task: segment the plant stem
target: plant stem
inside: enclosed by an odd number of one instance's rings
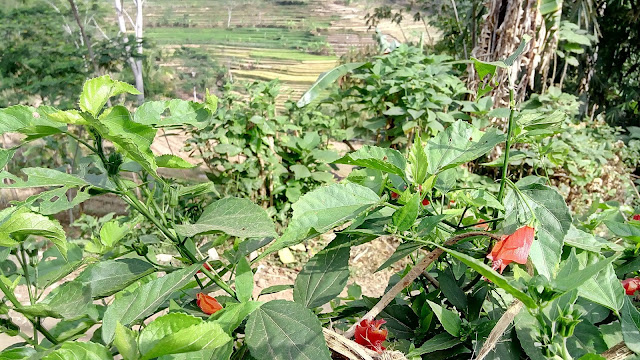
[[[16,309],[20,309],[24,307],[22,305],[18,300],[12,290],[11,290],[0,280],[0,289]],[[55,345],[59,343],[57,339],[46,329],[38,322],[28,316],[25,315],[30,322],[32,322],[34,329],[38,331],[44,335],[49,341]]]
[[[504,197],[505,185],[508,172],[509,155],[510,155],[511,140],[513,128],[515,108],[514,99],[514,91],[513,87],[509,87],[510,110],[508,126],[507,135],[506,139],[505,146],[504,160],[502,170],[502,176],[497,201],[502,202]]]

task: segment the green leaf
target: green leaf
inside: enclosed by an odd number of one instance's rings
[[[223,309],[213,314],[209,319],[209,321],[213,321],[217,324],[219,324],[226,333],[232,333],[244,320],[248,316],[262,305],[262,302],[248,301],[249,302],[237,303],[227,303]]]
[[[515,62],[518,57],[523,53],[525,48],[527,44],[531,39],[531,36],[524,34],[518,47],[512,54],[503,61],[508,67],[512,66]]]
[[[640,312],[637,310],[632,302],[630,297],[625,296],[624,300],[624,304],[620,313],[620,318],[623,338],[626,345],[633,351],[638,354],[640,354]]]
[[[461,120],[459,120],[450,125],[445,131],[441,132],[427,142],[426,149],[426,153],[429,160],[428,171],[431,174],[436,174],[445,170],[473,160],[491,151],[495,146],[505,140],[504,134],[499,133],[496,128],[490,128],[487,132],[483,132],[477,129],[470,124]]]
[[[394,253],[381,265],[374,272],[378,272],[386,268],[407,256],[423,246],[425,245],[420,243],[414,242],[404,242],[399,245],[396,249]]]
[[[63,318],[75,318],[87,313],[89,307],[92,303],[89,289],[84,287],[80,282],[72,281],[63,284],[50,293],[45,299],[40,302],[33,305],[23,306],[15,311],[32,316]]]
[[[349,267],[350,247],[346,246],[340,246],[344,241],[344,236],[338,235],[330,244],[311,258],[305,265],[296,278],[293,291],[293,295],[294,301],[301,304],[310,309],[321,306],[334,299],[340,294],[346,285],[349,275]]]
[[[155,160],[158,167],[166,168],[181,169],[190,169],[198,166],[193,164],[192,164],[180,157],[173,155],[168,154],[168,155],[155,156]]]
[[[229,235],[243,238],[260,237],[276,237],[275,225],[263,208],[246,199],[241,198],[229,197],[217,201],[207,206],[196,223],[176,226],[176,230],[180,236],[191,237],[201,234],[216,231],[220,231]]]
[[[600,252],[603,248],[607,248],[609,243],[606,241],[598,241],[595,236],[578,229],[572,224],[569,229],[564,239],[564,244],[570,246],[580,249],[595,252]]]
[[[540,326],[537,320],[527,311],[520,311],[515,318],[514,324],[517,336],[523,349],[528,357],[532,360],[547,360],[548,358],[543,355],[542,348],[538,346],[540,344],[538,339]]]
[[[154,272],[155,268],[147,262],[137,259],[119,259],[115,260],[108,260],[90,265],[75,279],[90,289],[91,298],[99,298],[109,296],[125,288],[141,278]]]
[[[212,350],[223,346],[233,340],[230,336],[224,332],[220,326],[213,322],[201,322],[203,323],[197,324],[160,338],[148,352],[141,351],[142,355],[141,359],[146,360],[156,358],[160,356],[171,354],[185,353],[203,350]]]
[[[252,297],[253,290],[254,286],[254,282],[253,273],[250,264],[243,256],[237,264],[236,271],[235,283],[236,287],[236,293],[237,297],[240,302],[244,302],[249,301]]]
[[[331,356],[323,335],[321,323],[312,311],[297,303],[280,300],[275,300],[265,304],[250,315],[246,327],[246,341],[252,356],[258,360],[330,360]]]
[[[135,332],[125,327],[119,323],[117,323],[115,333],[114,344],[122,356],[124,360],[136,360],[140,358],[140,354],[139,351]]]
[[[461,340],[446,333],[440,333],[425,342],[418,348],[412,350],[407,354],[407,358],[418,357],[422,355],[432,353],[437,351],[449,349],[461,343]]]
[[[102,330],[102,337],[105,343],[110,343],[114,339],[115,328],[117,323],[127,326],[135,321],[146,317],[154,313],[157,308],[161,305],[175,292],[187,284],[200,268],[202,264],[196,264],[187,268],[173,272],[169,274],[151,281],[137,288],[130,293],[113,301],[108,307],[104,315]]]
[[[450,334],[456,337],[460,335],[462,324],[461,317],[457,314],[431,301],[427,300],[427,302],[445,330]]]
[[[99,344],[91,342],[65,342],[56,350],[42,358],[42,360],[75,360],[79,359],[88,360],[112,360],[113,358],[107,348]]]
[[[77,190],[70,201],[68,195],[69,191],[75,188],[65,186],[58,188],[41,192],[31,196],[16,205],[31,208],[33,211],[43,215],[53,215],[74,208],[78,205],[91,198],[90,191],[92,187],[85,187]]]
[[[174,127],[188,125],[201,129],[207,126],[211,118],[214,111],[210,110],[206,104],[178,99],[173,99],[168,101],[156,101],[146,102],[137,109],[134,115],[134,121],[141,124],[148,125],[158,128],[167,127]],[[163,116],[167,108],[170,114]]]
[[[601,353],[607,350],[608,348],[598,327],[586,321],[582,321],[575,327],[574,336],[567,339],[567,347],[573,358],[578,358],[589,353]]]
[[[306,237],[325,232],[354,218],[380,201],[378,195],[367,187],[351,183],[342,183],[321,187],[306,194],[292,205],[293,214],[289,225],[281,237],[277,240],[260,255],[258,259],[285,247],[294,245],[304,240]]]
[[[159,317],[147,325],[140,333],[138,340],[138,347],[141,354],[146,354],[152,350],[160,340],[172,334],[196,325],[203,323],[203,319],[188,314],[180,313],[170,313]]]
[[[125,93],[134,94],[140,94],[140,92],[133,86],[127,83],[113,80],[107,75],[87,80],[83,86],[83,90],[80,96],[79,103],[81,110],[90,113],[93,117],[97,117],[99,113],[110,98],[117,95]]]
[[[296,180],[307,178],[311,176],[311,173],[307,167],[301,164],[297,164],[290,166],[290,169],[294,174]]]
[[[577,288],[579,296],[606,307],[616,312],[621,309],[625,295],[624,290],[616,276],[612,263],[617,257],[613,256],[609,258],[603,259],[601,255],[582,252],[577,255],[575,249],[571,249],[571,253],[560,270],[555,281],[556,285],[560,290],[567,291]]]
[[[19,347],[17,348],[11,348],[0,352],[0,360],[19,360],[28,359],[32,356],[36,354],[36,352],[33,348],[29,347]]]
[[[0,188],[28,188],[54,186],[79,187],[90,185],[85,181],[75,176],[57,170],[44,168],[24,168],[20,170],[28,177],[26,181],[23,180],[16,176],[15,176],[8,172],[0,172]]]
[[[604,223],[607,227],[613,234],[617,236],[637,243],[640,242],[640,226],[635,224],[627,223],[621,223],[619,222],[606,220]]]
[[[13,156],[17,150],[18,149],[4,149],[0,148],[0,169],[3,169],[13,157]],[[2,183],[1,180],[0,183]]]
[[[576,268],[574,261],[569,260],[568,264],[558,272],[558,276],[554,281],[554,286],[558,289],[567,292],[577,288],[590,279],[595,278],[595,276],[605,269],[615,260],[620,256],[613,256],[588,265],[581,269]],[[591,290],[595,290],[592,286],[588,286],[587,289]],[[575,251],[573,248],[572,253]]]
[[[151,145],[155,137],[157,130],[149,126],[136,123],[131,119],[131,115],[125,107],[121,106],[116,106],[106,110],[96,119],[90,119],[90,125],[96,129],[104,139],[111,141],[118,148],[129,158],[135,161],[145,170],[157,178],[160,179],[156,173],[157,165],[155,161],[155,157],[151,150]]]
[[[22,132],[22,129],[34,128],[39,126],[63,129],[65,128],[59,122],[52,121],[48,118],[48,114],[57,110],[51,107],[46,106],[42,106],[38,108],[20,105],[17,105],[6,108],[0,110],[0,135],[5,133],[14,132]]]
[[[411,175],[412,181],[418,184],[423,184],[427,180],[428,170],[428,158],[421,140],[420,136],[416,136],[416,138],[413,144],[408,156],[409,162],[408,171]]]
[[[362,62],[358,63],[349,63],[341,65],[327,72],[321,74],[313,85],[305,92],[297,103],[298,108],[306,106],[312,102],[327,88],[341,77],[354,70],[366,64],[367,63]]]
[[[571,214],[562,196],[555,190],[549,187],[535,183],[521,187],[516,184],[519,188],[520,194],[514,190],[509,191],[505,199],[505,233],[512,233],[518,228],[529,223],[535,217],[539,221],[536,230],[536,238],[531,247],[529,255],[538,273],[551,280],[559,263],[565,236],[569,230],[572,221]]]
[[[436,246],[450,254],[488,279],[496,285],[524,303],[528,308],[534,308],[538,306],[535,301],[525,293],[511,285],[508,280],[481,261],[465,254],[434,244]]]
[[[63,123],[67,124],[82,125],[88,125],[87,121],[78,110],[66,110],[68,111],[59,110],[46,114],[48,118],[54,121]]]
[[[397,227],[397,232],[403,232],[409,230],[413,226],[416,221],[419,212],[421,207],[421,202],[422,198],[419,193],[415,193],[408,201],[404,206],[394,212],[392,217],[393,225]]]
[[[52,220],[44,216],[30,212],[24,209],[19,209],[10,216],[5,222],[0,225],[0,246],[12,247],[25,240],[27,236],[32,235],[45,237],[51,241],[66,259],[67,247],[66,235],[63,228],[56,220]]]
[[[380,170],[384,172],[391,173],[403,177],[405,176],[406,160],[403,155],[399,151],[392,149],[365,145],[356,151],[348,154],[333,163],[359,166],[367,168]]]
[[[460,311],[466,311],[467,307],[467,298],[464,292],[456,282],[454,275],[449,267],[448,270],[440,271],[438,273],[438,280],[440,289],[450,303],[456,307]]]

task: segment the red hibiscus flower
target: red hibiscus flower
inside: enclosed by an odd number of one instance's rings
[[[517,230],[512,234],[507,236],[503,236],[501,241],[496,244],[487,258],[493,261],[492,268],[502,273],[509,264],[514,261],[520,264],[525,264],[533,241],[534,239],[535,229],[529,226],[524,226]]]
[[[387,322],[384,320],[370,320],[364,319],[356,326],[355,333],[355,342],[366,347],[367,348],[377,352],[381,352],[386,349],[381,345],[386,339],[388,332],[388,330],[379,328]]]
[[[391,199],[394,200],[398,199],[399,198],[399,194],[395,192],[391,192]]]
[[[637,278],[631,278],[623,280],[622,279],[622,284],[625,290],[627,295],[634,295],[636,291],[640,290],[640,277],[635,277]]]
[[[425,206],[426,206],[430,205],[430,201],[429,200],[425,198],[425,199],[422,200],[422,205]]]
[[[640,214],[634,214],[632,218],[635,221],[640,221]]]
[[[216,299],[210,296],[203,293],[198,293],[196,297],[197,297],[197,306],[206,314],[210,315],[222,309],[222,307]]]

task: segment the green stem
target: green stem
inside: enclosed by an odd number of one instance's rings
[[[16,309],[22,309],[23,307],[22,305],[15,296],[12,290],[11,290],[0,280],[0,290],[3,293]],[[33,325],[35,329],[44,335],[52,344],[56,345],[59,343],[57,339],[44,328],[41,324],[30,317],[25,315]]]
[[[502,175],[498,197],[498,201],[502,202],[504,197],[505,185],[507,177],[508,171],[508,167],[513,127],[515,110],[514,97],[514,91],[512,87],[509,88],[510,110],[508,126],[507,135],[506,139],[505,146],[504,160],[502,170]]]

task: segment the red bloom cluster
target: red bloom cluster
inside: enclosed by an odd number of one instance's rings
[[[206,314],[210,315],[222,309],[223,308],[216,299],[210,296],[203,293],[198,293],[196,297],[197,297],[197,306]]]
[[[635,221],[640,221],[640,214],[634,214],[632,218]]]
[[[496,244],[487,258],[493,261],[492,268],[502,273],[509,264],[514,261],[520,264],[526,264],[531,245],[534,239],[535,229],[529,226],[524,226],[517,230],[513,234],[503,236],[501,241]]]
[[[384,320],[370,320],[364,319],[356,326],[355,333],[355,342],[367,348],[377,352],[381,352],[386,349],[381,345],[386,339],[388,332],[388,330],[379,328],[387,322]]]
[[[622,284],[625,290],[627,295],[634,295],[636,291],[640,290],[640,277],[635,277],[637,278],[631,278],[623,280],[622,279]]]
[[[425,198],[425,199],[422,200],[422,205],[425,206],[426,206],[430,205],[430,201],[429,200]]]

